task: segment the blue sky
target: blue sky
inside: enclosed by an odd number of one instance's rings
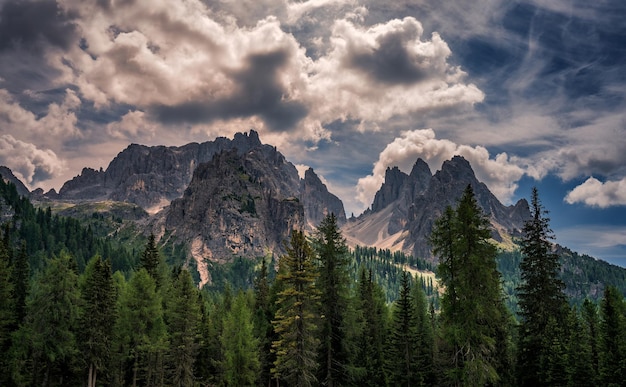
[[[419,156],[436,172],[443,161],[458,153],[469,160],[478,176],[506,205],[527,196],[535,184],[551,217],[557,241],[575,250],[626,266],[626,3],[621,0],[597,1],[564,0],[536,1],[477,0],[470,5],[463,1],[285,0],[156,0],[151,2],[99,0],[0,0],[0,164],[5,164],[31,188],[57,189],[85,167],[106,168],[111,159],[130,143],[178,145],[256,129],[264,143],[274,144],[295,164],[312,167],[344,202],[348,213],[358,214],[369,206],[388,166],[398,165],[406,173]]]

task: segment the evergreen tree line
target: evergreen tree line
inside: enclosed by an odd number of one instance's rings
[[[402,270],[397,298],[392,304],[364,258],[354,279],[354,260],[332,214],[325,218],[311,238],[294,229],[275,273],[273,261],[263,260],[250,288],[234,290],[226,283],[223,291],[199,291],[188,270],[167,266],[153,236],[146,242],[136,269],[127,273],[112,268],[111,260],[95,253],[82,270],[67,249],[51,255],[32,277],[27,243],[12,248],[6,229],[0,245],[0,333],[0,386],[249,386],[353,386],[620,386],[626,378],[626,302],[617,287],[607,286],[599,305],[587,300],[578,307],[570,307],[559,275],[562,266],[550,243],[549,221],[534,189],[531,204],[533,217],[525,224],[519,269],[523,281],[516,287],[519,321],[509,311],[497,262],[497,250],[491,243],[488,223],[477,204],[470,185],[455,208],[447,208],[434,226],[431,243],[440,263],[436,271],[443,290],[439,308],[427,297],[428,281]],[[247,274],[249,263],[234,261],[232,265]]]

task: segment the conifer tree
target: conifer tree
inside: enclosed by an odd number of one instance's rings
[[[128,378],[121,380],[123,385],[160,385],[160,378],[162,370],[159,363],[159,354],[164,352],[167,333],[163,317],[162,300],[160,295],[157,291],[154,279],[143,268],[134,273],[119,297],[118,316],[114,330],[118,338],[118,346],[123,364],[122,376],[128,375]]]
[[[455,210],[448,208],[435,223],[431,239],[433,250],[440,260],[437,272],[445,289],[441,302],[441,329],[442,345],[440,349],[445,366],[444,377],[450,385],[479,385],[496,383],[501,379],[497,369],[501,368],[498,354],[508,350],[498,347],[507,345],[508,341],[501,339],[508,335],[504,328],[509,320],[505,311],[499,273],[496,266],[496,248],[489,240],[491,236],[489,223],[478,206],[472,187],[468,185]]]
[[[537,386],[548,385],[545,376],[548,370],[541,368],[546,364],[545,359],[556,356],[550,350],[556,340],[563,342],[565,337],[554,338],[548,328],[549,318],[555,319],[553,326],[562,327],[565,323],[567,308],[567,301],[563,292],[564,284],[558,277],[560,266],[559,257],[552,252],[551,240],[553,237],[546,211],[540,201],[537,189],[533,187],[531,199],[531,217],[525,224],[523,230],[524,235],[521,243],[522,261],[520,265],[522,283],[518,288],[518,295],[521,320],[519,331],[517,370],[519,383],[523,386]],[[564,330],[559,332],[567,334]]]
[[[11,279],[13,271],[11,267],[8,253],[4,243],[0,243],[0,352],[4,354],[8,353],[11,343],[10,336],[17,319],[14,304],[15,300],[13,288],[13,283]],[[10,375],[8,359],[5,355],[0,358],[0,384],[7,384]]]
[[[168,299],[166,313],[169,336],[169,342],[167,356],[169,386],[189,386],[194,384],[194,363],[198,350],[198,340],[200,332],[199,324],[201,320],[200,307],[198,300],[198,292],[194,285],[192,277],[188,270],[182,268],[173,280],[171,292]]]
[[[90,260],[82,277],[81,285],[83,305],[80,317],[79,333],[81,354],[88,368],[88,374],[87,383],[88,387],[95,387],[99,371],[105,370],[110,360],[110,350],[113,334],[112,330],[116,317],[116,293],[112,276],[110,262],[103,261],[98,254]]]
[[[433,351],[434,339],[432,327],[428,314],[428,304],[425,293],[416,274],[414,278],[414,284],[412,288],[412,298],[415,318],[416,340],[415,352],[416,378],[415,378],[417,385],[429,386],[434,384],[434,355]]]
[[[357,380],[357,385],[364,386],[386,386],[385,368],[383,352],[386,338],[386,328],[387,312],[384,295],[382,294],[382,290],[372,279],[372,271],[361,267],[359,273],[358,296],[358,305],[359,315],[362,320],[361,327],[357,341],[359,350],[357,352],[356,365],[362,367],[361,375]]]
[[[259,340],[259,354],[260,368],[258,381],[261,385],[269,384],[271,377],[271,348],[273,331],[272,326],[273,312],[270,308],[270,286],[268,280],[268,269],[265,257],[262,261],[260,270],[255,282],[254,329],[254,334]]]
[[[598,314],[598,309],[596,304],[586,298],[583,303],[581,312],[582,314],[582,329],[584,329],[589,339],[589,343],[591,354],[591,358],[590,362],[593,370],[594,377],[592,381],[593,385],[597,385],[599,381],[599,336],[600,322]]]
[[[29,292],[30,284],[30,267],[27,252],[26,242],[22,241],[13,266],[13,281],[15,308],[16,323],[22,323],[26,314],[26,300]]]
[[[340,232],[335,215],[331,213],[323,219],[318,228],[313,244],[319,260],[319,276],[316,283],[320,296],[320,313],[321,317],[320,336],[320,354],[319,358],[320,370],[320,382],[326,386],[345,385],[350,376],[347,368],[349,361],[349,350],[347,346],[347,333],[346,320],[349,309],[348,295],[348,288],[350,280],[348,273],[349,259],[348,249],[345,241]]]
[[[600,325],[600,362],[599,366],[601,385],[612,387],[622,386],[626,378],[626,306],[623,296],[615,286],[606,286],[604,296],[601,302],[600,307],[601,324]]]
[[[163,280],[162,269],[162,258],[156,244],[156,240],[155,235],[151,233],[146,244],[145,248],[140,257],[140,268],[144,268],[148,273],[155,281],[157,291],[162,284]]]
[[[59,256],[48,260],[43,272],[36,277],[27,304],[26,324],[32,356],[31,385],[68,385],[75,384],[78,351],[75,334],[79,315],[80,294],[77,281],[78,277],[73,259],[68,253],[62,251]]]
[[[391,385],[398,386],[404,386],[419,385],[419,380],[417,376],[416,352],[418,348],[417,328],[414,305],[411,294],[410,276],[407,271],[403,271],[401,279],[401,285],[399,297],[394,304],[390,329],[389,345],[387,353],[388,381]]]
[[[287,254],[282,257],[279,262],[280,267],[276,281],[282,283],[283,289],[278,295],[278,307],[273,324],[278,339],[272,343],[272,349],[276,356],[272,371],[276,379],[284,380],[289,386],[305,387],[315,385],[317,381],[315,374],[318,364],[316,359],[319,342],[316,337],[317,305],[319,298],[315,285],[317,274],[314,263],[314,255],[311,247],[302,231],[293,230],[289,244],[286,248]]]
[[[570,336],[567,345],[567,363],[566,361],[568,379],[567,386],[593,386],[597,385],[597,379],[595,373],[590,333],[585,324],[583,319],[576,309],[572,308],[569,317],[568,325]]]
[[[253,332],[254,328],[252,318],[252,312],[247,303],[247,299],[246,295],[243,291],[239,290],[231,308],[224,318],[223,329],[220,338],[224,355],[224,364],[223,364],[225,384],[229,386],[251,386],[255,384],[260,367],[258,347],[259,343]]]

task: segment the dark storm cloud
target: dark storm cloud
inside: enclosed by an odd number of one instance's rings
[[[232,78],[237,85],[233,93],[228,97],[214,101],[196,101],[173,106],[158,106],[153,111],[160,122],[169,124],[182,122],[191,123],[206,123],[221,119],[245,118],[257,115],[262,118],[268,126],[270,130],[283,131],[294,129],[297,123],[306,116],[308,110],[304,104],[286,99],[286,91],[280,80],[280,72],[287,64],[288,54],[284,51],[279,50],[269,53],[250,55],[247,59],[247,64],[243,69],[232,74]]]
[[[364,72],[374,80],[390,84],[412,84],[427,78],[429,73],[420,66],[420,62],[426,58],[417,58],[408,51],[407,44],[407,38],[402,30],[401,32],[393,32],[380,36],[377,40],[378,47],[367,52],[353,52],[347,59],[348,66],[358,69]]]
[[[42,50],[45,46],[49,45],[63,49],[68,49],[75,40],[77,33],[76,25],[72,21],[73,17],[64,12],[57,6],[56,1],[47,0],[43,1],[10,1],[4,4],[0,12],[0,51],[11,49],[36,50]]]

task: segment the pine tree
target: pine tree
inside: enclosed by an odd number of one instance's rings
[[[623,296],[615,286],[607,286],[600,306],[601,315],[600,334],[600,376],[602,385],[612,387],[622,386],[626,378],[626,306]]]
[[[496,248],[489,240],[491,236],[488,220],[484,216],[476,201],[472,187],[468,185],[455,211],[449,207],[436,222],[430,239],[434,252],[440,260],[437,272],[445,289],[441,302],[441,329],[442,345],[440,349],[445,366],[444,375],[450,385],[479,385],[495,383],[501,379],[498,370],[501,366],[498,354],[509,350],[499,347],[507,345],[508,341],[503,339],[508,333],[502,328],[508,324],[508,316],[505,311],[499,273],[496,266]]]
[[[169,380],[168,386],[189,386],[194,384],[194,363],[198,350],[198,340],[200,332],[200,306],[198,302],[198,292],[194,285],[192,277],[188,270],[182,269],[177,274],[173,282],[165,313],[167,318],[167,326],[169,334],[169,343],[167,357]]]
[[[414,285],[412,288],[412,298],[415,318],[416,340],[415,352],[416,384],[425,386],[434,384],[434,355],[433,351],[434,339],[432,327],[428,314],[428,302],[424,291],[417,276],[417,274],[414,279]]]
[[[14,292],[12,278],[12,270],[8,253],[5,244],[0,241],[0,352],[6,354],[9,350],[11,343],[10,336],[17,319],[16,313],[14,305],[16,296]],[[10,375],[8,359],[5,355],[0,358],[0,384],[7,384]]]
[[[326,386],[345,385],[349,378],[347,366],[349,362],[349,352],[346,341],[347,337],[346,316],[349,310],[348,296],[348,288],[350,280],[348,273],[349,259],[348,249],[345,241],[340,232],[335,215],[331,213],[323,219],[318,228],[313,244],[319,260],[319,275],[316,286],[320,294],[320,313],[322,317],[320,331],[320,355],[319,359],[320,369],[320,382]]]
[[[229,312],[224,318],[223,329],[220,339],[224,356],[224,364],[223,364],[225,384],[229,386],[250,386],[255,384],[260,367],[259,354],[258,347],[259,343],[253,332],[254,328],[252,318],[252,312],[248,306],[246,294],[240,290],[234,300],[232,307]]]
[[[163,283],[163,276],[162,271],[163,261],[156,244],[156,239],[154,234],[150,234],[144,250],[140,257],[140,268],[144,268],[155,281],[157,291]]]
[[[280,267],[277,277],[277,281],[282,283],[283,289],[278,295],[278,308],[273,323],[278,339],[273,342],[272,347],[276,357],[272,371],[276,378],[284,380],[289,386],[305,387],[314,385],[317,381],[315,375],[318,365],[316,359],[319,342],[316,338],[317,305],[319,297],[315,285],[317,274],[313,260],[313,251],[302,231],[293,230],[290,243],[286,248],[287,254],[282,257],[279,262]]]
[[[598,314],[597,305],[588,299],[585,299],[583,303],[581,312],[582,314],[583,325],[582,329],[584,329],[589,339],[589,343],[591,354],[590,362],[592,367],[594,376],[592,380],[593,385],[597,385],[599,381],[599,336],[600,322]]]
[[[549,319],[553,317],[555,326],[564,326],[567,309],[567,301],[563,292],[564,284],[558,277],[560,266],[559,257],[551,251],[552,247],[550,241],[553,237],[552,232],[549,227],[549,220],[546,216],[547,212],[543,207],[540,201],[537,189],[533,188],[531,199],[531,217],[525,224],[523,230],[524,236],[521,243],[522,261],[520,265],[522,283],[518,288],[518,294],[521,322],[519,329],[518,355],[517,362],[518,380],[522,386],[537,386],[548,385],[545,376],[548,370],[542,368],[542,359],[555,356],[548,347],[556,340],[560,342],[564,341],[565,337],[553,338],[547,328]]]
[[[13,271],[15,310],[16,319],[18,324],[23,322],[26,312],[26,300],[29,294],[30,282],[30,272],[29,259],[27,253],[26,241],[22,241],[13,266]]]
[[[357,341],[359,349],[357,353],[356,364],[362,368],[361,376],[356,380],[356,384],[362,386],[386,386],[385,368],[383,352],[386,339],[386,333],[387,309],[384,294],[382,294],[382,290],[372,279],[372,271],[361,267],[360,269],[358,289],[358,311],[362,321],[360,325],[361,327]]]
[[[75,335],[79,314],[80,294],[78,286],[78,277],[73,259],[68,253],[62,252],[59,256],[48,260],[43,272],[36,277],[27,303],[26,329],[29,337],[32,356],[31,385],[70,385],[76,383],[75,372],[78,360],[78,349]]]
[[[122,384],[135,386],[139,384],[160,385],[159,375],[162,370],[159,363],[159,354],[164,353],[167,333],[163,318],[162,299],[157,291],[154,279],[143,268],[134,273],[119,297],[118,316],[114,330],[117,336],[118,348],[122,362],[122,375],[129,375],[129,379],[123,380]]]
[[[569,315],[568,327],[570,335],[567,345],[567,374],[568,378],[567,385],[573,387],[591,387],[597,385],[592,353],[591,336],[582,318],[576,309],[573,307]]]
[[[416,376],[418,371],[415,357],[418,344],[417,328],[414,305],[411,294],[410,277],[408,273],[404,271],[401,278],[401,284],[399,297],[394,304],[390,329],[389,345],[387,355],[388,380],[391,385],[398,386],[404,386],[419,385],[419,381]]]
[[[113,334],[112,330],[116,317],[116,300],[117,296],[112,277],[110,262],[104,261],[98,255],[90,260],[82,277],[82,292],[83,307],[79,321],[80,325],[79,333],[81,354],[88,367],[88,387],[95,387],[99,371],[105,370],[110,360],[110,350]]]
[[[258,382],[263,385],[268,384],[271,379],[271,369],[272,365],[271,354],[271,348],[273,332],[272,326],[273,312],[270,308],[270,286],[268,280],[268,267],[264,258],[259,272],[255,282],[254,328],[254,334],[259,340],[259,352],[260,368]]]

